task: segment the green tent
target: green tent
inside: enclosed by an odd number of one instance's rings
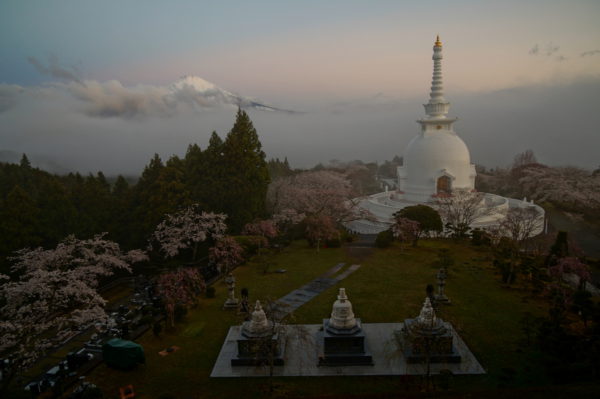
[[[143,347],[135,342],[114,338],[105,343],[102,348],[103,359],[108,366],[112,368],[123,369],[130,369],[134,367],[139,363],[145,363],[145,359]]]

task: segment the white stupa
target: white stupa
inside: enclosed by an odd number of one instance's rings
[[[345,223],[349,230],[363,234],[376,234],[389,228],[394,213],[407,206],[419,204],[432,203],[439,195],[450,195],[453,190],[474,190],[476,174],[475,165],[471,163],[469,150],[464,142],[454,130],[454,123],[458,119],[446,117],[451,104],[444,98],[442,72],[442,44],[438,36],[433,47],[433,74],[429,101],[424,105],[426,116],[417,121],[421,127],[420,131],[410,142],[406,148],[403,157],[403,165],[397,168],[398,190],[375,194],[360,200],[359,206],[371,212],[375,220],[359,220]],[[534,206],[544,216],[544,209],[529,202],[506,198],[492,194],[485,194],[480,206],[488,208],[488,212],[472,224],[472,228],[483,228],[496,225],[504,218],[509,208]]]
[[[442,44],[438,37],[433,48],[433,56],[434,66],[430,97],[428,103],[424,105],[427,116],[419,121],[422,130],[411,141],[404,152],[403,165],[397,169],[399,191],[403,194],[403,200],[422,203],[431,200],[432,196],[441,192],[449,193],[454,189],[474,189],[476,172],[475,165],[471,164],[469,150],[463,141],[454,131],[453,126],[457,118],[450,118],[446,116],[449,110],[450,103],[444,98],[442,75]]]

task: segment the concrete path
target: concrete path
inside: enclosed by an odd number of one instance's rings
[[[276,320],[280,320],[327,289],[333,286],[350,275],[360,267],[360,265],[352,265],[336,276],[336,273],[340,272],[344,267],[346,263],[339,263],[317,278],[277,300],[275,303],[273,311]]]

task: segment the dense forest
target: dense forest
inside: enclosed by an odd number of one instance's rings
[[[137,182],[133,185],[120,175],[111,184],[101,171],[94,175],[82,176],[78,173],[59,176],[32,167],[25,154],[19,164],[0,164],[0,257],[2,264],[0,271],[8,272],[8,258],[16,250],[26,247],[51,247],[70,234],[82,239],[107,231],[107,238],[117,242],[125,249],[145,247],[150,235],[166,214],[175,212],[191,204],[199,204],[203,209],[228,214],[227,222],[230,232],[237,233],[247,223],[264,215],[266,193],[270,180],[267,162],[255,129],[247,114],[239,110],[233,127],[224,140],[214,131],[208,146],[203,151],[197,144],[190,144],[183,159],[174,155],[165,162],[156,154],[146,166]]]

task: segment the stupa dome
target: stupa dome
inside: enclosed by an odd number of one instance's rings
[[[470,155],[467,146],[457,134],[451,131],[437,132],[424,132],[413,138],[407,147],[403,157],[404,165],[398,169],[400,188],[404,193],[404,198],[409,201],[424,202],[431,200],[431,196],[443,191],[448,192],[454,189],[474,189],[475,168],[470,162]]]
[[[453,132],[443,134],[427,134],[415,136],[410,142],[407,147],[404,154],[404,161],[405,165],[415,168],[416,173],[418,170],[429,169],[437,170],[445,168],[460,167],[470,164],[470,156],[468,148],[461,138]]]

